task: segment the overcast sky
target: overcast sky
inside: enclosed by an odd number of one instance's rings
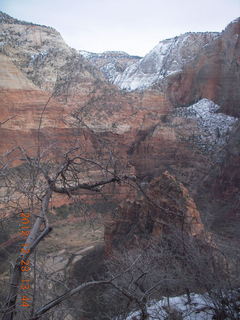
[[[222,31],[229,22],[240,16],[240,0],[3,0],[0,0],[0,9],[12,16],[19,19],[45,25],[52,26],[60,32],[67,43],[73,48],[95,52],[101,52],[109,50],[116,50],[125,51],[131,54],[140,55],[144,55],[148,52],[161,40],[172,37],[190,31]]]

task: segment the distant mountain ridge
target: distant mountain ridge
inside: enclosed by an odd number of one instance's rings
[[[219,34],[217,33],[207,33],[186,33],[177,37],[160,41],[147,55],[137,62],[129,67],[120,75],[115,79],[114,84],[118,85],[121,89],[132,90],[149,88],[154,84],[172,74],[182,71],[183,65],[193,60],[203,46],[205,46],[212,42]]]
[[[126,69],[127,68],[141,59],[141,57],[137,56],[129,55],[128,53],[120,51],[108,51],[101,53],[93,53],[85,51],[79,51],[79,53],[83,55],[86,59],[100,70],[104,75],[106,79],[112,83],[114,83],[116,79],[117,78],[123,74],[123,73]]]
[[[218,160],[217,165],[221,173],[221,163],[225,156],[225,148],[230,137],[236,151],[228,157],[225,165],[230,188],[234,184],[230,173],[234,167],[235,176],[240,175],[238,154],[240,149],[236,142],[239,138],[239,130],[235,129],[239,124],[240,110],[240,55],[240,19],[235,20],[221,33],[190,33],[162,41],[143,58],[131,56],[124,52],[106,52],[99,54],[76,50],[68,46],[57,31],[52,28],[21,22],[2,13],[0,28],[0,78],[1,112],[3,119],[11,119],[1,128],[2,142],[1,149],[4,153],[16,144],[31,146],[40,116],[49,95],[53,95],[42,125],[44,143],[57,142],[63,146],[67,138],[71,141],[73,134],[69,124],[76,124],[76,120],[82,120],[85,126],[81,129],[87,137],[82,138],[89,150],[95,134],[104,137],[114,144],[117,153],[123,158],[129,160],[138,176],[147,181],[159,175],[161,171],[166,169],[191,190],[196,200],[202,179],[209,173],[209,184],[206,188],[206,194],[210,189],[210,185],[215,185],[219,188],[218,180],[212,175],[209,167],[212,162],[212,153]],[[217,212],[213,198],[213,207],[207,210]],[[224,213],[228,217],[229,211],[226,206]],[[211,111],[216,108],[215,103],[219,106],[216,113]]]
[[[25,22],[15,19],[4,13],[0,13],[0,19],[1,23],[0,26],[1,30],[0,37],[0,52],[9,57],[14,64],[24,73],[27,78],[40,88],[45,90],[52,91],[56,86],[59,87],[59,82],[62,83],[64,78],[66,78],[64,65],[69,64],[69,60],[75,65],[77,60],[82,73],[82,69],[86,69],[85,77],[90,77],[94,82],[96,77],[98,79],[104,79],[101,73],[81,55],[74,49],[69,47],[64,41],[59,32],[53,28]],[[68,69],[66,73],[70,73]]]
[[[41,25],[34,23],[21,20],[14,18],[7,14],[1,11],[0,12],[0,24],[18,24],[27,25],[40,26],[53,29],[52,27],[48,27],[43,25]]]

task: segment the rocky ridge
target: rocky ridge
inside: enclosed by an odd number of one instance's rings
[[[221,107],[220,111],[226,114],[239,117],[240,113],[240,104],[239,106],[240,96],[239,86],[240,80],[240,17],[229,24],[222,33],[206,46],[201,48],[192,62],[184,65],[182,72],[169,76],[166,80],[165,91],[170,100],[175,107],[182,106],[188,106],[203,98],[207,98],[213,101]]]
[[[39,24],[35,24],[30,22],[23,21],[16,19],[5,13],[1,11],[0,12],[0,24],[19,24],[34,25],[38,25]]]
[[[206,46],[214,40],[220,34],[216,33],[187,33],[177,37],[161,41],[143,58],[134,64],[130,66],[120,75],[115,79],[114,84],[118,85],[121,89],[132,90],[142,90],[148,88],[172,74],[178,73],[182,71],[185,64],[191,62],[199,52],[202,47]]]
[[[103,79],[103,76],[79,54],[78,54],[76,50],[71,48],[65,43],[60,34],[54,28],[28,23],[22,22],[18,20],[2,14],[2,22],[0,26],[1,30],[0,37],[0,52],[8,56],[11,60],[25,75],[29,80],[42,89],[52,92],[60,79],[66,75],[61,72],[61,68],[71,59],[81,61],[81,68],[80,72],[85,72],[85,77],[89,77],[89,80],[93,82],[97,79]],[[72,66],[68,72],[69,73],[74,66]]]
[[[189,60],[193,66],[199,58],[197,54],[200,46],[198,42],[189,49],[196,39],[201,39],[204,50],[212,52],[214,44],[218,43],[220,36],[215,34],[188,34],[160,43],[157,52],[164,46],[174,54],[172,57],[163,57],[159,60],[155,59],[154,68],[162,67],[162,59],[166,62],[170,69],[166,86],[149,90],[129,92],[122,91],[106,81],[98,69],[109,63],[109,59],[128,59],[124,53],[104,53],[101,57],[90,54],[89,59],[95,59],[98,67],[91,63],[82,55],[66,45],[59,34],[51,28],[15,23],[11,24],[1,23],[2,37],[1,71],[6,75],[0,79],[2,119],[12,118],[1,129],[2,138],[6,140],[1,144],[1,151],[5,152],[15,145],[24,145],[33,151],[33,147],[36,143],[37,131],[40,115],[49,98],[50,100],[42,122],[42,144],[47,147],[54,144],[65,150],[80,132],[77,128],[81,128],[81,135],[78,139],[89,153],[97,149],[97,140],[106,139],[108,146],[113,146],[121,161],[129,162],[135,174],[143,183],[147,183],[167,170],[181,183],[185,185],[196,202],[199,195],[200,183],[210,171],[214,152],[220,168],[227,154],[215,149],[217,140],[220,148],[225,148],[229,138],[233,138],[232,128],[237,125],[237,119],[218,112],[215,100],[202,100],[193,86],[192,95],[187,101],[193,100],[195,104],[186,102],[186,107],[181,99],[186,93],[184,88],[177,90],[177,82],[181,88],[181,79],[188,78],[187,83],[190,84],[191,73],[187,68]],[[238,30],[234,22],[224,37],[232,44],[232,34]],[[233,50],[232,63],[236,63],[236,52]],[[145,68],[151,72],[152,68],[146,61]],[[179,57],[179,64],[175,64],[173,57]],[[120,194],[117,201],[124,199],[124,194]],[[180,66],[187,72],[176,71]],[[213,61],[207,60],[210,65],[216,62],[214,57]],[[129,194],[129,190],[125,189],[125,195]],[[223,112],[221,103],[219,111]],[[54,97],[50,96],[53,90]],[[193,55],[191,50],[197,53]],[[228,103],[228,109],[232,104]]]
[[[175,231],[181,231],[192,237],[196,236],[200,237],[204,230],[204,227],[201,221],[200,214],[194,201],[189,194],[188,190],[171,175],[166,171],[160,177],[153,180],[147,187],[140,198],[133,201],[125,201],[112,216],[112,220],[109,220],[105,228],[105,240],[106,250],[109,254],[113,250],[121,250],[125,248],[143,247],[152,241],[158,242],[165,235]]]
[[[127,68],[141,59],[140,57],[136,56],[132,56],[124,52],[114,51],[108,51],[101,53],[93,53],[85,51],[81,50],[83,51],[79,51],[86,59],[101,71],[104,75],[106,79],[112,83],[114,83],[116,78],[122,74],[125,70]]]
[[[127,92],[106,81],[100,69],[106,67],[105,77],[117,76],[114,70],[119,58],[122,71],[132,60],[123,53],[105,53],[101,57],[91,54],[88,58],[68,47],[54,29],[12,21],[6,18],[0,26],[2,43],[0,58],[0,70],[1,128],[1,154],[18,145],[22,146],[34,157],[38,144],[59,162],[69,147],[81,146],[83,154],[92,156],[98,154],[98,160],[104,162],[110,154],[138,183],[145,194],[140,195],[125,185],[115,185],[105,189],[104,193],[112,202],[109,211],[103,206],[103,212],[109,214],[106,220],[105,239],[107,252],[124,247],[143,246],[149,241],[160,241],[165,234],[184,228],[184,233],[189,237],[200,238],[204,230],[225,231],[225,236],[239,238],[239,153],[239,109],[237,105],[239,81],[238,71],[239,21],[232,22],[222,35],[201,35],[205,44],[202,49],[193,45],[196,34],[186,34],[186,47],[178,41],[180,37],[162,43],[153,60],[146,59],[142,67],[150,73],[147,84],[152,83],[151,72],[157,72],[157,79],[165,82],[155,84],[154,88]],[[70,247],[80,254],[74,262],[83,261],[78,246],[81,241],[81,227],[72,216],[63,222],[62,216],[57,214],[59,230],[54,224],[55,231],[49,249],[54,251],[57,243],[66,249],[56,254],[60,261]],[[56,207],[71,204],[72,198],[53,197],[52,204]],[[93,198],[89,193],[81,193],[78,199],[92,205],[102,196]],[[165,45],[165,52],[175,52],[172,57],[157,56]],[[82,242],[83,246],[96,245],[103,233],[95,241]],[[44,115],[39,136],[38,123],[44,109]],[[100,212],[96,205],[93,213],[99,216]],[[228,229],[224,229],[228,221],[233,221],[235,228],[229,222]],[[93,260],[89,254],[89,264],[94,265]],[[67,238],[62,239],[63,231],[67,233]],[[163,60],[169,68],[163,69]],[[91,179],[96,172],[90,170]],[[111,70],[111,60],[114,66]],[[65,206],[62,211],[67,211]]]
[[[219,147],[220,148],[226,145],[229,138],[230,133],[234,125],[239,119],[219,112],[220,106],[209,100],[205,98],[192,105],[188,107],[180,107],[175,109],[174,115],[182,117],[190,120],[194,120],[197,122],[198,130],[194,131],[192,136],[193,142],[205,152],[210,153],[219,151]],[[219,157],[218,153],[216,157]]]

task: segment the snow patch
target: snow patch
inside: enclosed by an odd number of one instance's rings
[[[167,298],[165,297],[158,301],[152,301],[147,307],[147,311],[151,320],[163,320],[168,318],[170,311],[181,314],[183,320],[212,320],[214,313],[209,307],[211,305],[205,300],[204,296],[192,293],[190,296],[192,302],[189,302],[187,295],[185,295]],[[141,319],[140,315],[140,311],[137,311],[130,314],[125,320],[139,320]]]
[[[147,306],[147,312],[151,320],[179,319],[190,320],[212,320],[215,315],[216,308],[223,308],[226,313],[226,317],[223,319],[240,319],[240,306],[239,297],[240,289],[221,290],[221,293],[216,291],[216,296],[213,290],[210,294],[198,294],[192,293],[188,296],[184,295],[173,297],[168,298],[164,297],[158,301],[151,301]],[[139,310],[129,314],[125,320],[140,320],[141,318]]]
[[[49,50],[44,50],[42,51],[31,55],[31,58],[30,63],[34,63],[35,61],[35,60],[39,59],[43,59],[44,58],[49,54]]]
[[[196,120],[198,128],[200,129],[200,134],[194,135],[194,142],[205,151],[214,151],[216,147],[222,146],[226,143],[231,129],[236,121],[239,119],[222,113],[216,113],[221,107],[212,101],[207,99],[203,99],[188,107],[180,107],[175,111],[174,115]]]

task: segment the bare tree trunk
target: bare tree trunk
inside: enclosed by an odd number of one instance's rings
[[[81,291],[88,287],[99,285],[102,285],[111,284],[111,280],[106,280],[101,281],[93,281],[84,283],[80,285],[75,288],[68,291],[62,295],[36,310],[36,311],[33,316],[30,320],[36,320],[40,317],[45,313],[54,307],[58,305],[65,300],[69,298],[73,295],[80,292]]]
[[[51,198],[52,191],[49,188],[44,196],[42,202],[42,206],[40,215],[36,219],[36,220],[26,241],[24,247],[27,247],[30,251],[26,254],[21,253],[17,258],[14,267],[11,277],[10,283],[10,287],[8,296],[6,304],[6,310],[3,315],[2,320],[13,320],[14,318],[18,293],[19,285],[21,281],[22,276],[21,267],[21,260],[26,261],[35,248],[38,244],[51,230],[47,225],[45,229],[41,234],[40,232],[40,228],[42,224],[45,220],[45,215],[47,211],[50,198]]]

